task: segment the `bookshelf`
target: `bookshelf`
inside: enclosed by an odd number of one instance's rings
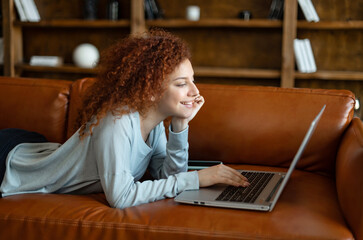
[[[282,21],[273,21],[265,19],[252,19],[248,21],[237,19],[201,19],[198,21],[190,21],[183,19],[168,19],[164,20],[146,20],[148,27],[174,28],[219,28],[223,27],[228,28],[277,28],[282,29]]]
[[[54,20],[44,20],[40,22],[23,22],[16,20],[14,22],[14,27],[31,28],[66,28],[70,29],[75,28],[88,28],[92,29],[103,28],[126,28],[130,27],[130,20],[109,21],[109,20],[86,21],[81,19],[59,19],[61,20],[56,19]]]
[[[187,40],[192,50],[192,62],[195,68],[196,80],[200,82],[216,82],[230,84],[254,84],[276,86],[280,86],[282,53],[283,20],[271,20],[267,18],[270,9],[271,1],[260,1],[262,0],[250,1],[245,0],[239,1],[228,0],[226,1],[179,1],[177,3],[165,0],[159,0],[160,5],[162,6],[165,13],[165,19],[159,20],[146,20],[146,24],[147,28],[156,27],[161,27],[178,35]],[[201,9],[199,21],[189,21],[185,19],[185,10],[188,5],[198,5]],[[252,17],[248,22],[237,17],[240,11],[248,10],[252,13]],[[268,42],[261,40],[266,37],[270,38]]]
[[[2,40],[2,45],[0,45],[0,50],[2,56],[4,52],[3,39],[3,29],[1,26],[0,31],[0,37]],[[0,64],[0,76],[3,76],[4,74],[4,65],[2,61]],[[1,10],[0,13],[0,25],[3,26],[3,15]],[[2,0],[0,0],[0,6],[2,6]],[[2,9],[1,7],[0,9]]]
[[[119,1],[120,9],[120,19],[116,21],[111,21],[106,18],[107,8],[106,10],[107,0],[98,0],[98,11],[97,20],[85,20],[83,17],[83,0],[67,1],[35,0],[36,5],[41,17],[41,21],[37,22],[23,22],[19,19],[13,0],[3,0],[2,5],[4,17],[3,28],[6,33],[5,43],[8,47],[8,51],[5,52],[7,61],[4,66],[5,75],[12,76],[39,77],[61,79],[75,79],[96,74],[96,69],[85,69],[77,67],[73,64],[72,55],[74,49],[81,43],[90,43],[96,46],[100,51],[110,45],[117,39],[124,37],[131,33],[134,29],[130,11],[135,7],[130,5],[136,1],[123,0]],[[64,66],[58,67],[42,67],[29,65],[30,57],[34,55],[46,55],[61,56],[64,60]]]
[[[222,1],[188,0],[157,0],[165,13],[164,19],[151,20],[145,19],[143,0],[119,0],[120,10],[120,19],[116,21],[106,20],[106,10],[107,0],[99,0],[98,19],[90,21],[83,19],[83,0],[65,1],[35,0],[41,18],[41,22],[21,22],[18,17],[12,0],[2,0],[4,40],[6,45],[4,69],[4,74],[10,76],[43,77],[61,79],[75,79],[87,76],[94,76],[96,69],[84,69],[74,66],[72,62],[72,51],[79,44],[85,42],[92,43],[101,51],[118,39],[126,36],[131,33],[142,32],[151,27],[160,27],[180,36],[189,43],[193,54],[192,62],[195,69],[196,80],[202,82],[215,82],[229,84],[246,84],[291,87],[330,88],[344,88],[353,91],[359,99],[363,99],[363,59],[362,55],[363,23],[363,0],[351,1],[338,1],[312,0],[320,19],[317,23],[306,21],[296,0],[285,1],[284,20],[271,20],[267,18],[273,0],[226,0]],[[318,71],[313,73],[301,73],[297,71],[292,43],[295,38],[310,38]],[[61,55],[65,63],[63,67],[37,67],[28,65],[31,55]],[[189,21],[185,19],[185,10],[188,5],[198,5],[201,9],[199,21]],[[249,9],[253,17],[248,21],[238,19],[238,12]]]
[[[361,101],[363,100],[363,17],[363,1],[333,1],[313,0],[314,5],[320,17],[320,21],[316,23],[310,23],[305,21],[300,11],[298,14],[298,20],[296,25],[297,35],[298,38],[309,38],[314,52],[318,72],[303,74],[296,71],[294,75],[294,86],[298,87],[319,88],[348,89],[355,93],[356,97]],[[363,116],[362,110],[357,110],[356,115],[362,118]]]

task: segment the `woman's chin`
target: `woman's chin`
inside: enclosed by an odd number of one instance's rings
[[[191,110],[190,112],[184,112],[175,114],[173,117],[181,118],[185,118],[185,119],[190,117],[192,114]]]

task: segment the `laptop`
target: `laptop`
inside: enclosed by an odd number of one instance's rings
[[[174,199],[176,202],[190,204],[207,206],[231,208],[265,211],[272,211],[288,181],[293,171],[308,143],[325,109],[326,105],[324,105],[321,110],[312,122],[289,168],[287,172],[273,172],[261,171],[237,170],[249,180],[250,186],[246,187],[239,187],[229,186],[225,184],[217,184],[207,188],[202,188],[198,190],[188,190],[181,193]]]

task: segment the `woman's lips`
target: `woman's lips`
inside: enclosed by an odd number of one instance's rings
[[[193,101],[184,101],[180,103],[188,107],[192,107],[195,100],[191,100]]]

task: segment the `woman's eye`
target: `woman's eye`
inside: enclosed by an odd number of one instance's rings
[[[182,87],[186,86],[186,83],[182,83],[175,85],[178,87]]]

